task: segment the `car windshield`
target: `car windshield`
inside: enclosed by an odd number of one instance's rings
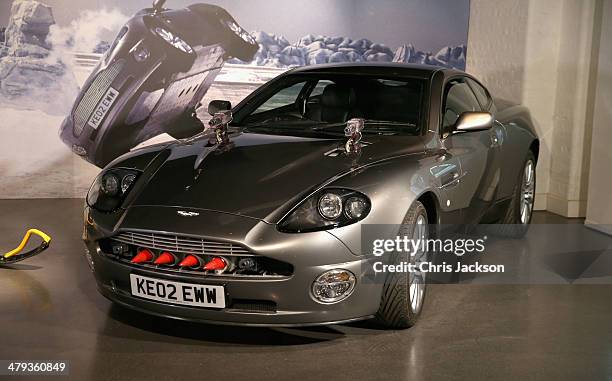
[[[365,121],[364,134],[404,135],[417,135],[420,131],[425,81],[421,79],[405,78],[392,79],[365,75],[345,75],[303,74],[284,76],[269,84],[240,107],[236,112],[233,125],[240,127],[249,132],[284,134],[292,133],[327,134],[343,134],[343,129],[347,121],[352,118],[363,118]]]

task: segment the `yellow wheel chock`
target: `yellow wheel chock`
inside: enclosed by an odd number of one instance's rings
[[[2,265],[14,263],[34,256],[42,252],[48,248],[50,244],[51,237],[43,232],[37,229],[29,229],[26,233],[18,247],[0,256],[0,266]],[[36,235],[43,239],[42,240],[41,244],[37,247],[25,253],[21,253],[26,246],[32,235]]]

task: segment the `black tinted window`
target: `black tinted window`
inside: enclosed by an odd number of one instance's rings
[[[367,120],[401,122],[409,123],[418,125],[422,94],[422,86],[420,82],[414,81],[405,81],[381,79],[372,79],[367,81],[365,80],[349,82],[355,88],[356,98],[357,112],[356,116],[362,117]]]
[[[461,114],[465,112],[474,111],[481,111],[480,106],[474,94],[470,88],[464,81],[454,80],[448,84],[445,100],[443,119],[443,132],[445,132],[452,128]]]
[[[484,110],[488,110],[489,102],[490,104],[490,99],[489,95],[485,89],[485,88],[475,81],[468,78],[467,80],[474,92],[478,100],[482,106]]]
[[[321,134],[324,128],[326,133],[344,134],[342,124],[353,118],[363,118],[366,123],[364,133],[381,134],[418,134],[420,130],[421,115],[426,84],[422,79],[401,77],[396,78],[380,77],[374,75],[335,73],[307,73],[301,74],[281,76],[253,95],[245,105],[237,110],[234,116],[234,125],[246,127],[251,131],[281,131],[285,134],[289,131],[309,131]]]

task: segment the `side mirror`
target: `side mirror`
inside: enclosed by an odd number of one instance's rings
[[[486,112],[465,112],[460,115],[455,125],[455,131],[462,131],[466,132],[473,131],[478,131],[487,130],[491,128],[493,124],[493,117],[490,113]]]
[[[208,108],[208,113],[213,116],[217,113],[231,110],[232,106],[230,101],[220,100],[213,100],[209,103]]]

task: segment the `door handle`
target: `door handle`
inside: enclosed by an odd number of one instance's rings
[[[450,175],[444,178],[442,182],[440,189],[442,189],[459,184],[462,176],[460,176],[459,172],[455,171],[452,172],[448,174]]]

